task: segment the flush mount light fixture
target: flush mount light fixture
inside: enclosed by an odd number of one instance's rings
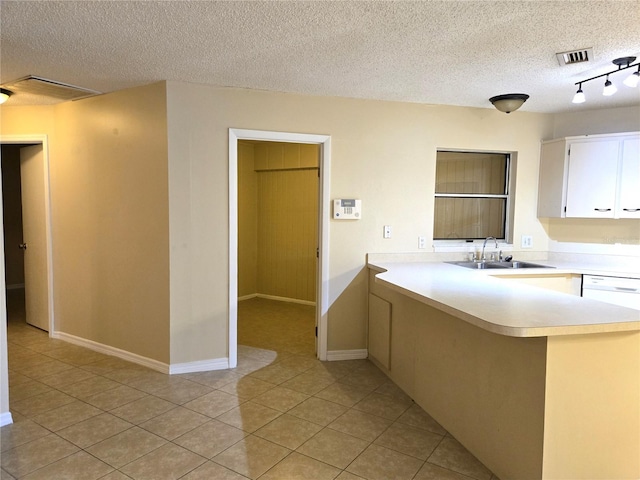
[[[582,90],[582,84],[599,78],[606,77],[604,85],[603,94],[605,96],[611,96],[617,92],[617,88],[608,77],[614,73],[636,67],[639,69],[630,75],[623,81],[624,85],[632,88],[637,87],[640,82],[640,62],[633,64],[636,59],[633,55],[628,57],[623,57],[612,60],[612,63],[618,67],[617,69],[609,72],[574,83],[578,86],[578,90],[573,98],[572,103],[584,103],[586,100],[585,94]]]
[[[0,88],[0,104],[2,104],[6,102],[13,93],[12,91],[2,88]]]
[[[494,107],[498,110],[507,114],[520,108],[523,104],[530,96],[526,94],[516,93],[511,93],[509,94],[505,94],[492,97],[488,100],[494,105]]]

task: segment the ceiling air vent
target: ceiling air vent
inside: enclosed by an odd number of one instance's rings
[[[556,55],[560,66],[570,65],[578,63],[588,62],[593,59],[593,48],[586,48],[588,49],[583,49],[558,53]]]
[[[3,87],[9,89],[15,94],[27,94],[50,98],[62,101],[71,100],[96,95],[101,93],[93,90],[68,84],[31,75],[30,75],[2,85]]]

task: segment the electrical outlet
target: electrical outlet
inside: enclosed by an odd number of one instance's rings
[[[524,248],[532,248],[532,236],[530,235],[522,235],[521,240],[521,247]]]
[[[422,236],[419,236],[418,239],[418,248],[421,249],[425,249],[426,247],[426,237]]]
[[[385,225],[383,229],[383,238],[387,239],[392,237],[392,227],[389,225]]]

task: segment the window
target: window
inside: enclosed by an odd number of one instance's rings
[[[508,242],[509,236],[510,199],[509,193],[511,162],[511,154],[506,153],[438,151],[436,161],[435,207],[434,216],[434,240],[466,240],[483,239],[491,236]]]

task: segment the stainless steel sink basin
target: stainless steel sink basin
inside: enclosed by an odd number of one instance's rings
[[[555,267],[539,264],[527,262],[517,261],[514,261],[510,262],[497,262],[499,263],[506,266],[506,268],[555,268]]]
[[[501,262],[483,262],[462,261],[458,262],[454,261],[452,262],[445,262],[455,265],[461,266],[467,268],[477,269],[498,268],[506,268],[508,267],[496,266],[493,265]]]
[[[445,262],[452,264],[473,269],[509,269],[532,268],[555,268],[550,266],[527,262],[518,261],[502,262],[490,262],[455,261],[451,262]]]

